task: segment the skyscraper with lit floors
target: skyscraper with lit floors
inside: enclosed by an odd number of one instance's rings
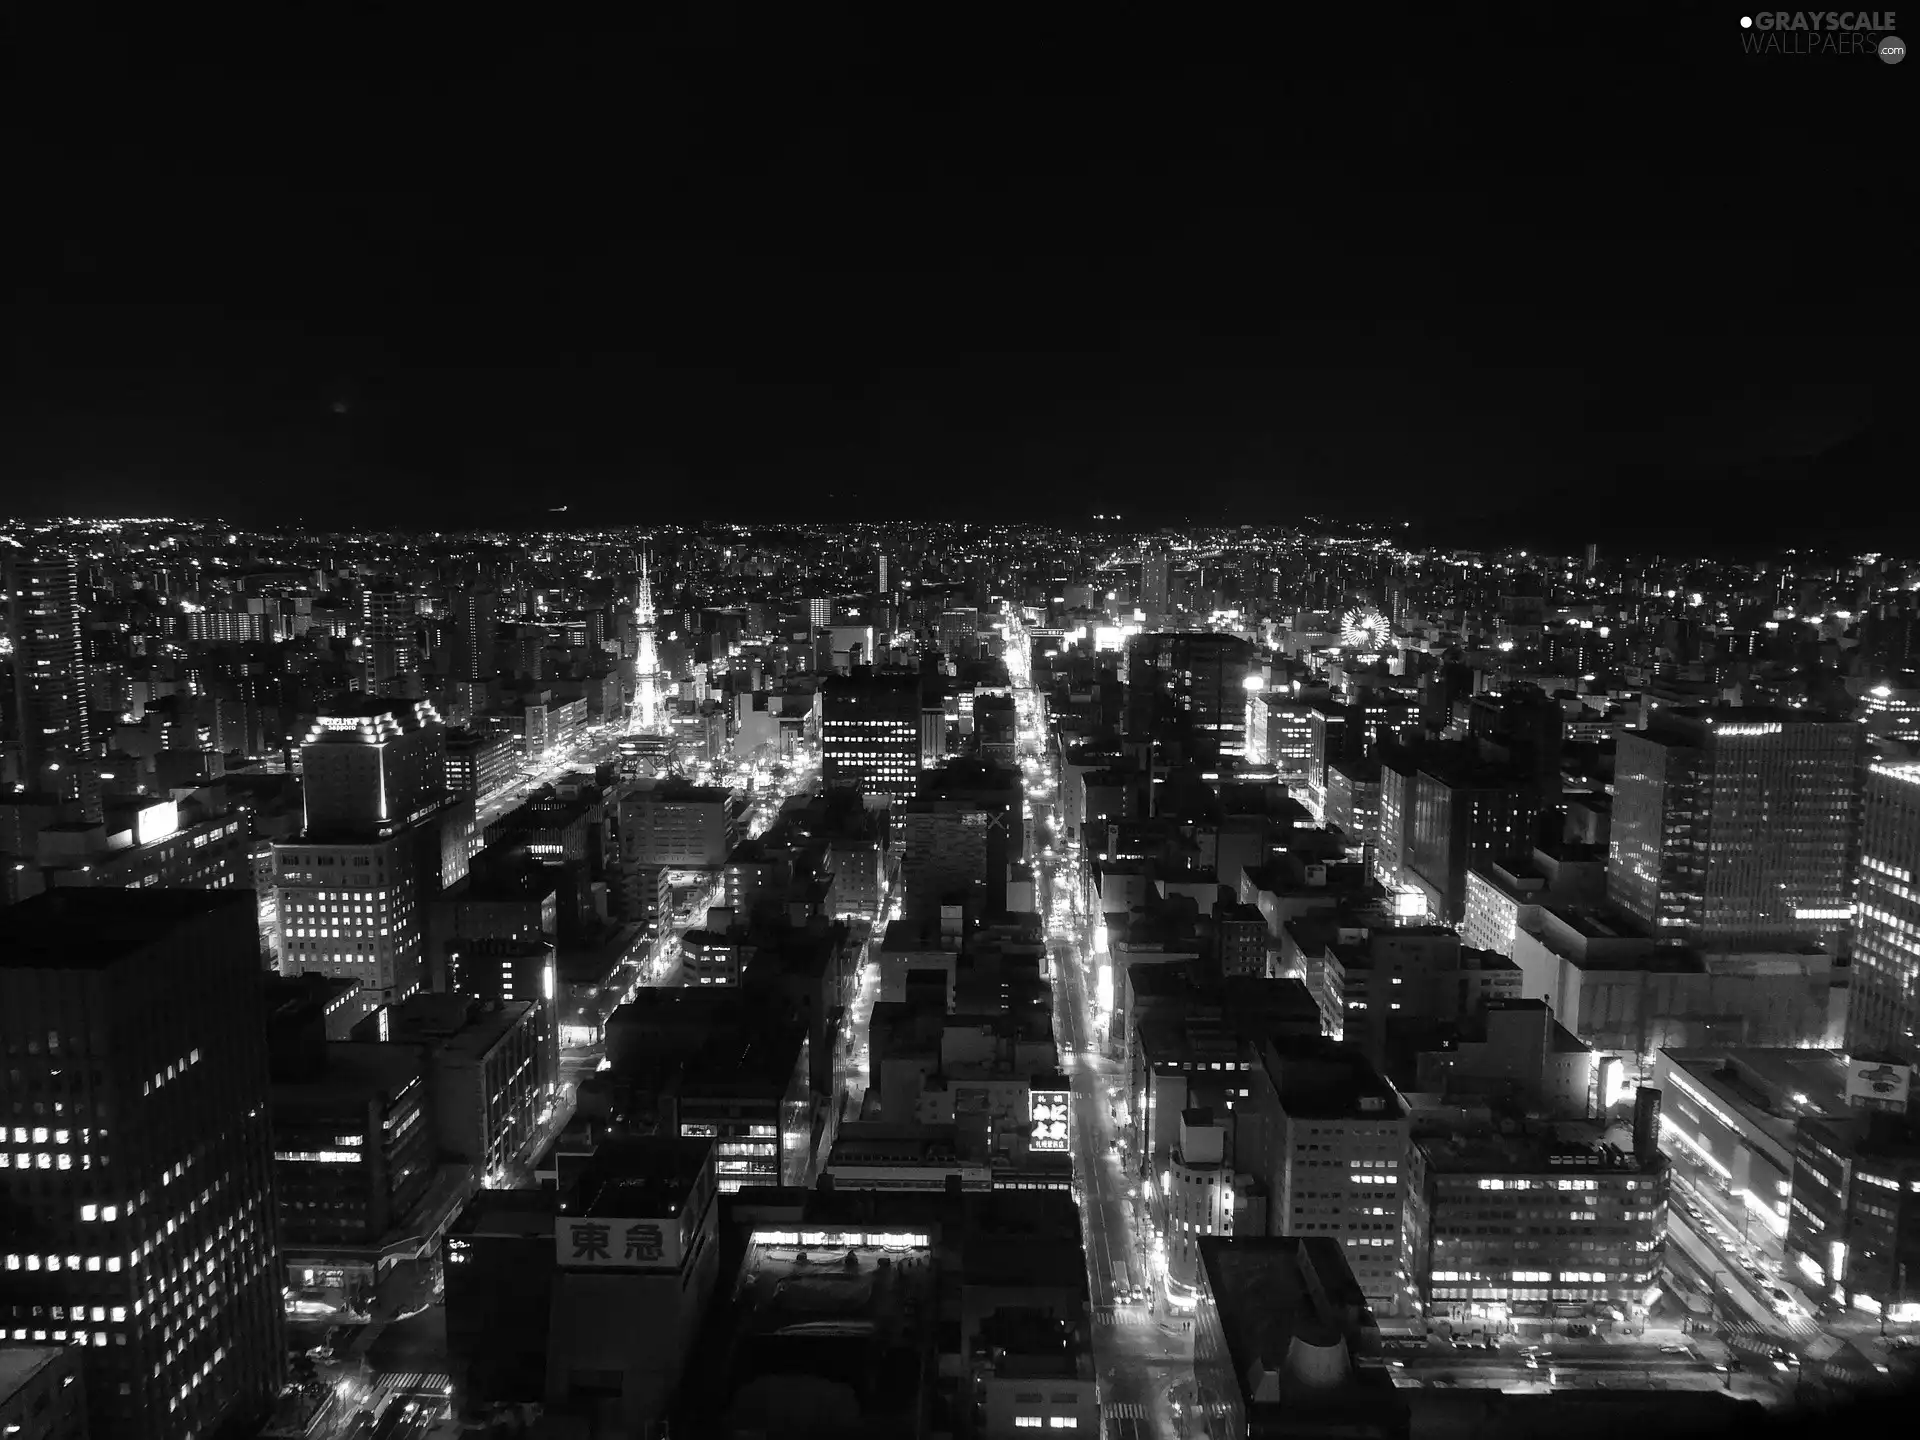
[[[61,553],[38,553],[9,546],[0,551],[0,581],[6,592],[15,686],[12,741],[19,754],[22,782],[34,792],[81,803],[91,817],[98,818],[99,780],[92,758],[89,710],[89,677],[85,646],[85,610],[80,572],[74,556]]]
[[[858,671],[850,676],[830,676],[821,688],[823,781],[827,787],[852,786],[868,794],[904,801],[917,795],[921,772],[921,683],[917,673]]]
[[[357,980],[369,1004],[400,1003],[425,984],[424,909],[426,902],[465,876],[475,837],[474,797],[449,793],[446,782],[444,725],[427,701],[365,700],[340,706],[319,718],[301,749],[305,811],[303,832],[272,847],[281,970],[286,974],[318,973]]]
[[[1920,760],[1872,765],[1865,782],[1852,947],[1853,957],[1848,1020],[1848,1047],[1851,1052],[1891,1050],[1911,1061],[1920,1061]]]
[[[0,932],[0,1035],[9,1080],[0,1096],[0,1322],[10,1343],[71,1345],[83,1351],[90,1431],[99,1440],[185,1440],[231,1427],[248,1434],[276,1397],[283,1370],[282,1283],[274,1229],[265,1024],[252,897],[203,891],[100,889],[52,891],[11,909]]]
[[[1829,943],[1845,932],[1852,914],[1851,876],[1865,747],[1864,726],[1784,708],[1656,709],[1647,729],[1621,735],[1616,762],[1607,897],[1653,936],[1715,951]]]

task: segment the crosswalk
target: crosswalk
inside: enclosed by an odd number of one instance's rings
[[[1151,1318],[1140,1310],[1126,1309],[1124,1310],[1101,1310],[1096,1313],[1096,1319],[1098,1324],[1128,1328],[1143,1328],[1152,1324]]]
[[[387,1377],[385,1383],[391,1391],[400,1394],[423,1394],[440,1395],[446,1393],[451,1384],[451,1376],[445,1373],[427,1372],[414,1372]]]
[[[1111,1420],[1128,1420],[1143,1421],[1149,1418],[1146,1405],[1133,1402],[1110,1403],[1102,1407],[1104,1417]]]

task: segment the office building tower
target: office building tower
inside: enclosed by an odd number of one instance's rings
[[[410,589],[388,580],[363,586],[359,598],[359,639],[360,687],[368,695],[403,698],[416,691],[421,671],[416,600]]]
[[[1912,1063],[1920,1060],[1920,879],[1920,760],[1873,765],[1866,776],[1852,941],[1853,960],[1848,1017],[1849,1051],[1892,1051]]]
[[[1644,1325],[1647,1298],[1660,1279],[1669,1183],[1668,1159],[1653,1148],[1642,1154],[1612,1146],[1576,1126],[1535,1132],[1459,1132],[1423,1135],[1409,1153],[1408,1262],[1430,1318],[1447,1318],[1456,1326],[1486,1325],[1488,1316],[1554,1315],[1591,1322],[1622,1318]]]
[[[1135,636],[1128,643],[1129,729],[1145,733],[1152,727],[1152,717],[1170,707],[1190,732],[1194,760],[1206,768],[1237,765],[1245,761],[1248,679],[1254,674],[1252,645],[1239,637],[1213,633],[1172,633]]]
[[[1855,842],[1865,738],[1857,723],[1820,719],[1790,709],[1656,710],[1646,731],[1623,733],[1618,746],[1608,879],[1608,898],[1654,936],[1716,950],[1831,943],[1845,930],[1852,913],[1850,856]]]
[[[364,1042],[332,1042],[315,1034],[296,1064],[287,1064],[276,1033],[271,1108],[279,1237],[290,1274],[308,1270],[359,1270],[370,1283],[379,1265],[379,1244],[413,1217],[433,1178],[436,1156],[425,1059],[410,1046]],[[374,1246],[372,1254],[348,1255],[345,1250]]]
[[[1168,607],[1171,556],[1156,546],[1143,547],[1141,562],[1141,581],[1139,604],[1150,618],[1164,614]]]
[[[923,769],[931,769],[944,762],[948,752],[948,721],[944,703],[923,701],[920,713],[920,763]]]
[[[656,631],[657,618],[647,556],[643,551],[633,607],[634,661],[634,696],[630,717],[629,734],[656,735],[662,731],[664,720],[662,712],[662,685]]]
[[[1401,814],[1406,836],[1401,867],[1403,879],[1423,893],[1428,911],[1449,925],[1458,925],[1465,919],[1467,879],[1472,867],[1533,848],[1543,804],[1531,777],[1502,767],[1488,767],[1437,757],[1420,767],[1402,793],[1411,805]],[[1387,768],[1381,770],[1385,797]]]
[[[281,967],[284,974],[318,973],[357,980],[374,1004],[403,1000],[424,986],[424,904],[465,876],[475,839],[474,796],[450,794],[445,783],[444,729],[430,704],[366,703],[318,719],[301,752],[306,805],[303,832],[273,846],[273,878]]]
[[[1269,1225],[1274,1234],[1328,1236],[1340,1247],[1371,1308],[1379,1315],[1404,1314],[1412,1294],[1400,1247],[1409,1115],[1397,1092],[1358,1047],[1311,1039],[1265,1042],[1249,1076],[1251,1093],[1235,1111],[1242,1138],[1236,1140],[1236,1157],[1267,1187]]]
[[[876,589],[880,595],[890,594],[890,567],[889,558],[885,551],[877,550],[875,555]]]
[[[251,897],[198,891],[101,889],[50,892],[14,908],[0,934],[0,1035],[15,1079],[6,1089],[7,1164],[0,1174],[7,1215],[0,1251],[0,1320],[12,1341],[82,1346],[90,1430],[106,1440],[183,1440],[219,1432],[252,1433],[278,1394],[283,1368],[282,1282],[274,1228],[265,1018]]]
[[[1546,806],[1557,805],[1560,792],[1565,717],[1558,696],[1548,696],[1537,687],[1525,685],[1505,692],[1476,694],[1469,702],[1469,732],[1482,758],[1515,769],[1528,776]]]
[[[830,677],[822,686],[822,774],[826,787],[852,786],[872,795],[904,800],[917,793],[921,767],[921,706],[919,677],[915,674],[865,671],[851,675]]]
[[[455,678],[466,681],[483,682],[493,679],[497,671],[496,654],[496,617],[499,594],[490,586],[474,586],[459,591],[455,598],[454,630],[455,634]]]
[[[536,1046],[545,1074],[559,1074],[559,1009],[556,950],[546,941],[492,936],[457,940],[449,946],[448,971],[452,991],[486,1001],[517,1001],[531,1003],[535,1009]]]
[[[77,560],[68,554],[29,551],[8,547],[4,567],[14,681],[13,741],[19,750],[22,780],[32,792],[82,804],[90,818],[98,815],[99,795],[89,718],[90,679],[85,646],[85,606]]]
[[[487,690],[497,674],[496,637],[497,592],[486,586],[474,586],[454,592],[452,685],[454,722],[468,725],[485,707]]]
[[[440,798],[446,791],[444,724],[432,705],[423,701],[408,703],[370,701],[333,706],[331,713],[318,717],[301,750],[305,827],[309,830],[367,830],[408,817],[417,809]]]

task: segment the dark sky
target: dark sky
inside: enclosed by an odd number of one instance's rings
[[[1914,511],[1907,433],[1910,244],[1892,222],[1912,201],[1904,134],[1920,72],[1865,57],[1756,59],[1741,54],[1736,15],[1549,17],[1483,7],[1281,13],[1242,28],[980,11],[922,30],[816,5],[770,29],[713,6],[664,6],[630,28],[560,33],[531,8],[504,28],[401,24],[349,5],[193,34],[174,13],[148,34],[79,21],[22,48],[29,80],[14,141],[26,257],[15,265],[1,462],[12,509],[479,523],[570,501],[574,518],[1135,513],[1254,520],[1392,511],[1451,532],[1633,536],[1665,520],[1677,535],[1742,535]],[[1855,477],[1836,508],[1821,466]]]

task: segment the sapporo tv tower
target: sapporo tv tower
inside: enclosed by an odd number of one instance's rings
[[[643,547],[634,605],[636,646],[635,693],[629,721],[629,735],[654,735],[659,733],[661,722],[660,680],[656,634],[656,611],[650,583],[648,551]]]

